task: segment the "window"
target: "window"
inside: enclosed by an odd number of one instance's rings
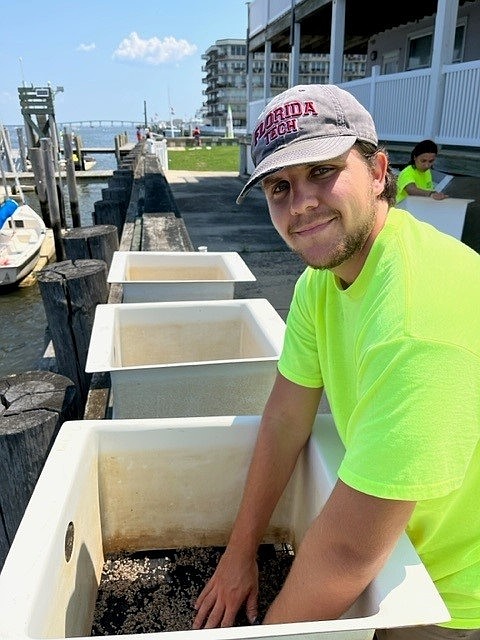
[[[466,29],[466,19],[464,18],[456,27],[454,43],[453,62],[462,62],[463,60]]]
[[[406,70],[429,67],[431,63],[431,58],[433,42],[433,32],[421,36],[411,37],[409,39]]]
[[[409,37],[407,45],[407,53],[406,70],[410,70],[429,67],[431,64],[431,60],[433,44],[433,30],[419,35]],[[458,23],[455,31],[453,57],[453,62],[461,62],[463,59],[464,43],[466,27],[466,20],[464,19]],[[384,71],[384,73],[392,73],[388,72]]]
[[[245,56],[246,54],[246,45],[231,45],[231,55],[234,56]]]

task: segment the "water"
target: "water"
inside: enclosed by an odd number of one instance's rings
[[[0,377],[39,368],[38,364],[45,350],[47,342],[47,323],[38,283],[6,293],[0,293],[0,322],[2,328],[0,338]],[[130,129],[111,127],[83,127],[75,130],[82,138],[84,147],[95,147],[114,148],[115,135],[126,132],[130,141],[135,141],[135,128]],[[81,223],[83,227],[93,225],[92,215],[95,202],[102,199],[102,189],[108,187],[107,183],[82,181],[77,181],[77,186]],[[114,154],[92,154],[97,161],[94,170],[115,170],[117,166]],[[25,191],[25,200],[34,210],[40,213],[38,200],[34,192]],[[67,186],[65,179],[63,186],[67,225],[71,225]],[[10,133],[12,148],[18,148],[18,140],[15,126],[6,126]]]

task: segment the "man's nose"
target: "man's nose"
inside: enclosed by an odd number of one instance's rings
[[[301,215],[310,211],[313,209],[318,207],[320,200],[318,190],[314,188],[311,186],[299,186],[292,188],[291,211],[291,215]]]

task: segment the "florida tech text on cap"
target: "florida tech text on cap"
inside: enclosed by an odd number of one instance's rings
[[[372,117],[366,109],[348,92],[334,85],[320,85],[299,85],[288,89],[271,100],[257,119],[251,141],[251,155],[255,169],[237,198],[236,202],[240,204],[253,186],[266,176],[285,167],[308,163],[325,161],[339,156],[349,150],[357,140],[363,141],[378,145],[378,139]]]

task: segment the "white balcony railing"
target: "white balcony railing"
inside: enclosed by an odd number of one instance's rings
[[[431,81],[431,69],[426,69],[387,75],[374,74],[370,77],[340,84],[340,86],[351,92],[370,112],[376,124],[379,139],[386,142],[416,142],[423,138],[433,138],[438,144],[471,147],[480,147],[480,109],[478,108],[480,92],[480,60],[471,62],[447,65],[442,68],[439,119],[432,118],[428,107]],[[264,99],[250,103],[248,120],[251,134],[256,119],[265,105]]]

